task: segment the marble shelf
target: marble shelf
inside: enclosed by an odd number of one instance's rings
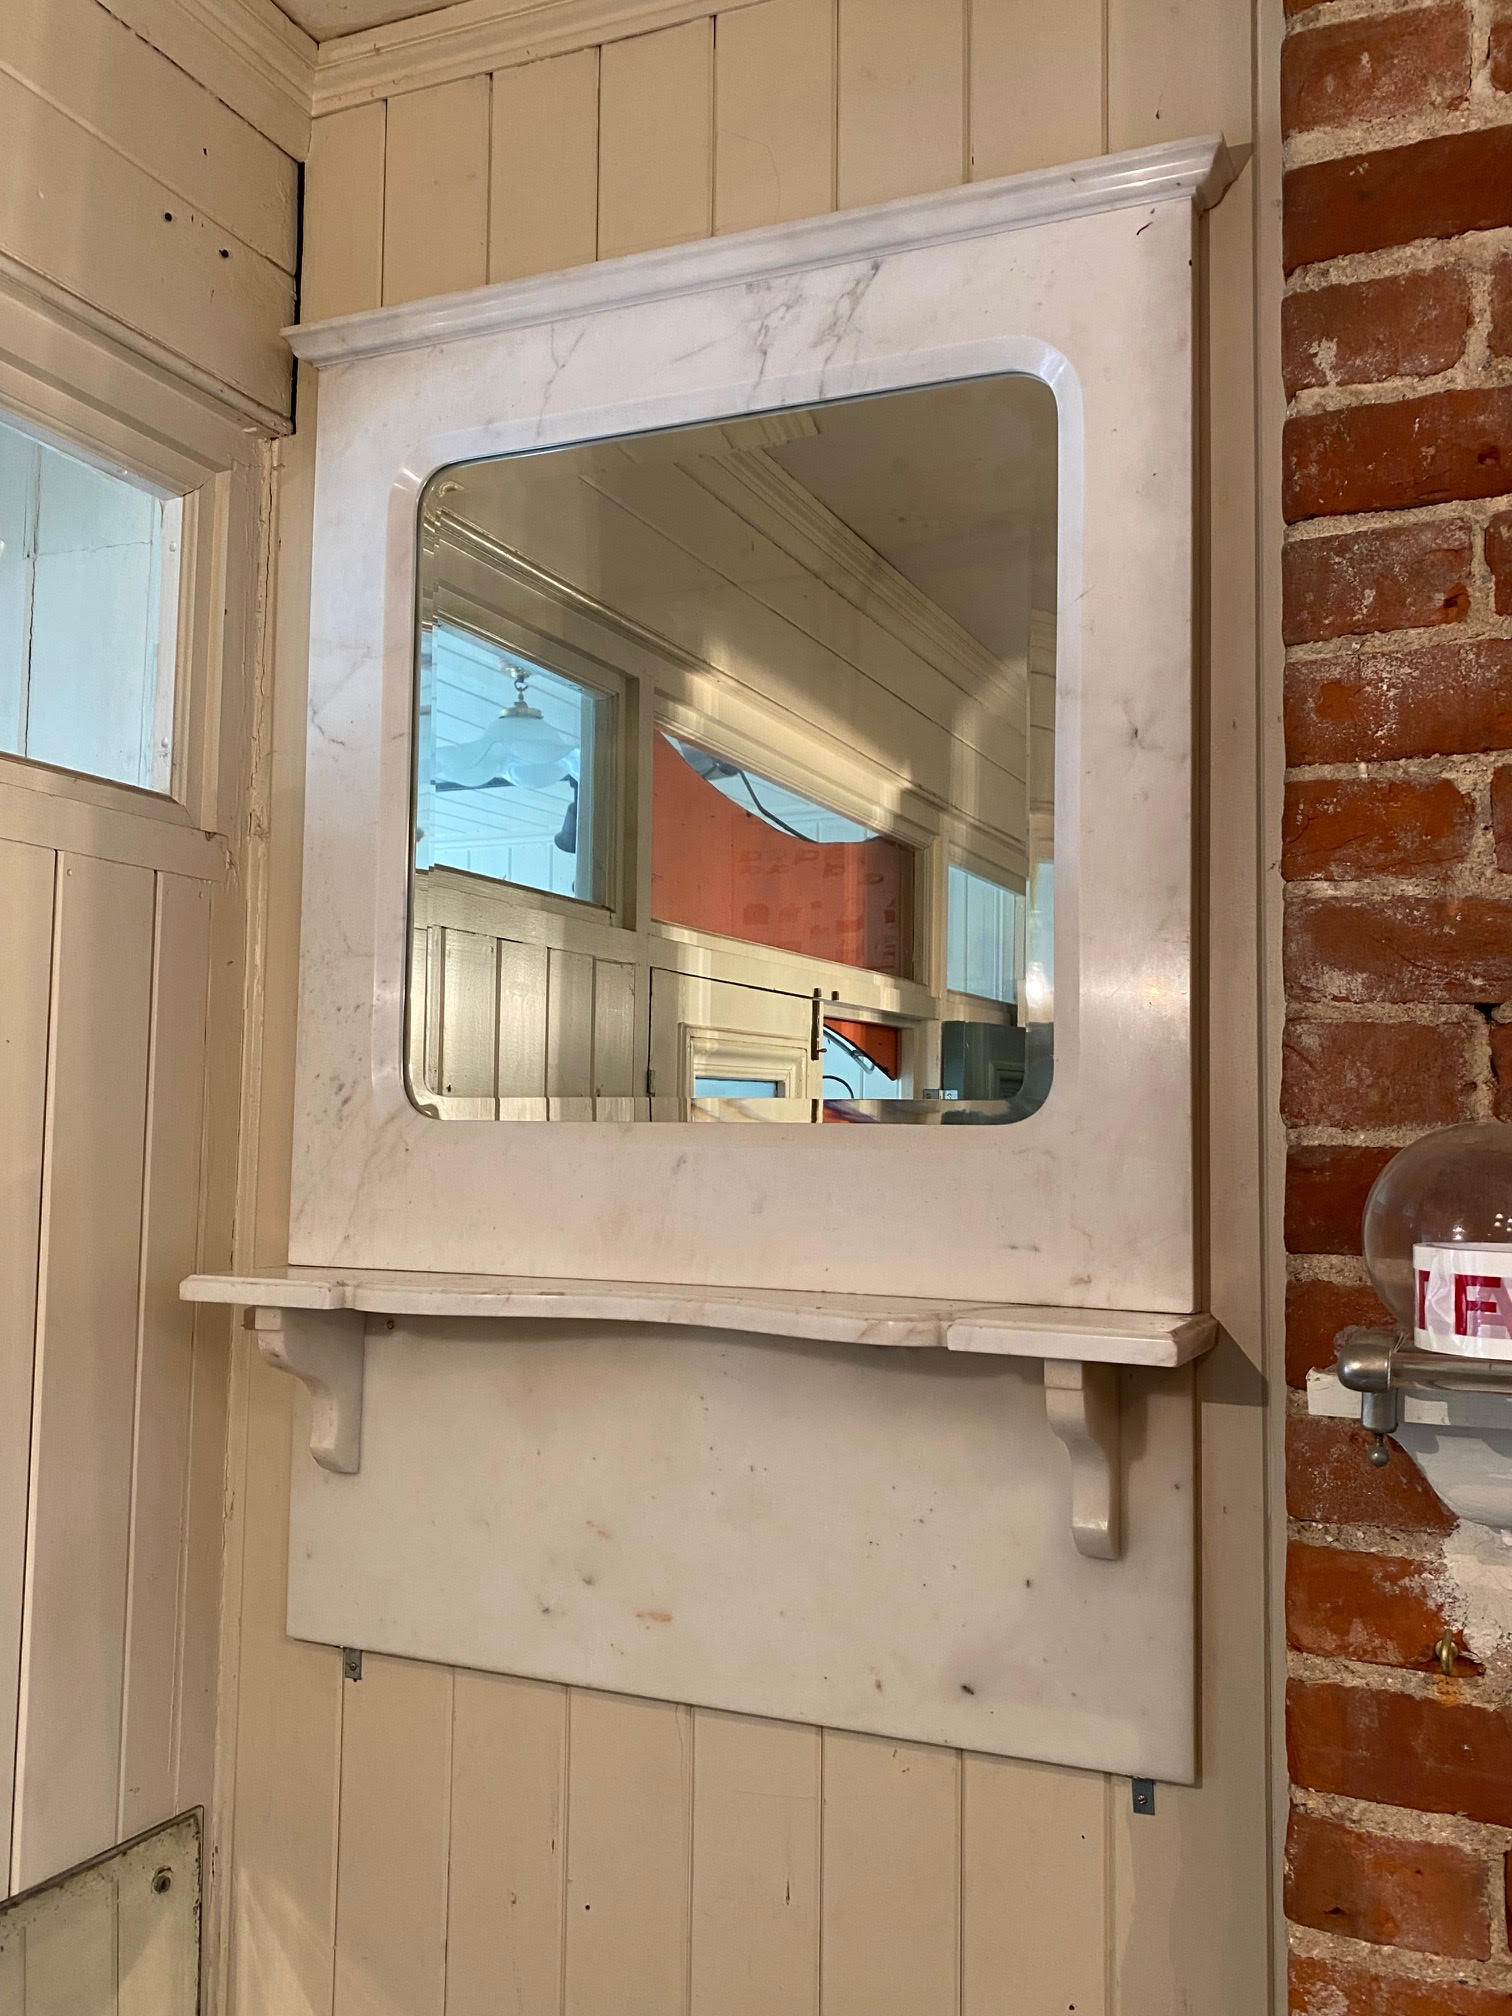
[[[840,1345],[1038,1358],[1045,1362],[1046,1417],[1071,1458],[1073,1534],[1080,1552],[1108,1560],[1121,1553],[1117,1371],[1120,1366],[1175,1370],[1209,1350],[1217,1334],[1211,1316],[1177,1315],[666,1284],[291,1266],[241,1274],[190,1276],[180,1287],[186,1301],[244,1307],[266,1360],[300,1379],[312,1392],[311,1451],[318,1465],[343,1475],[360,1468],[364,1333],[369,1322],[424,1318],[469,1322],[532,1321],[657,1324]]]

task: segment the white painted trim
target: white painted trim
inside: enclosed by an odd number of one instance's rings
[[[215,403],[224,417],[228,410],[272,437],[292,432],[290,417],[222,381],[215,375],[0,250],[0,295],[31,297],[48,321],[78,330],[143,363],[174,381],[179,389],[189,388]],[[227,462],[238,459],[233,452],[225,457]]]
[[[209,90],[296,161],[307,158],[316,78],[317,43],[268,0],[101,0],[105,8]]]
[[[319,366],[375,358],[762,280],[844,262],[865,260],[1184,198],[1203,211],[1218,201],[1236,173],[1222,138],[1210,136],[1158,145],[918,196],[600,262],[563,272],[373,310],[292,328],[284,333],[300,360]]]
[[[677,25],[752,4],[748,0],[592,0],[469,0],[427,14],[324,40],[319,44],[314,77],[313,112],[318,116],[425,86],[452,81]]]

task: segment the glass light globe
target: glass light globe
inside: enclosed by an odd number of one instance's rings
[[[1450,1127],[1426,1136],[1397,1153],[1381,1172],[1370,1191],[1363,1216],[1363,1246],[1370,1277],[1377,1292],[1409,1339],[1414,1331],[1415,1308],[1414,1245],[1428,1243],[1494,1244],[1512,1241],[1512,1123],[1490,1122]]]

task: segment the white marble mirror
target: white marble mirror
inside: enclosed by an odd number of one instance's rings
[[[1022,1120],[1045,1103],[1053,1073],[1053,921],[1058,431],[1055,392],[1038,376],[996,374],[441,468],[421,497],[413,748],[414,863],[407,1026],[408,1087],[418,1109],[437,1118],[973,1124]]]
[[[764,1296],[905,1298],[922,1308],[1018,1310],[1035,1335],[1077,1310],[1120,1335],[1203,1307],[1194,1202],[1195,687],[1199,213],[1229,174],[1217,142],[1187,142],[372,313],[294,334],[319,376],[304,880],[290,1259],[294,1266],[750,1290]],[[769,847],[865,849],[897,870],[896,942],[819,945],[657,898],[657,756],[687,797]],[[546,871],[450,857],[441,811],[535,790]],[[995,971],[951,979],[951,870],[977,876],[1005,922]],[[484,687],[472,717],[435,741],[438,656]],[[797,1118],[795,1126],[642,1124],[671,1120]]]

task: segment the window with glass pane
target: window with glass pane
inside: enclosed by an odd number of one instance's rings
[[[0,421],[0,751],[163,793],[172,781],[174,679],[182,505]]]
[[[416,868],[448,867],[486,878],[596,904],[608,902],[608,795],[612,754],[613,697],[456,625],[438,621],[422,634],[418,748]]]
[[[1008,1004],[1017,1001],[1018,935],[1022,900],[1015,892],[953,862],[947,876],[947,985],[950,990]]]

